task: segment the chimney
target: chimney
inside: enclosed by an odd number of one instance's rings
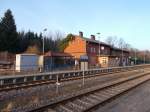
[[[79,31],[79,36],[82,37],[83,37],[83,32]]]
[[[94,40],[95,40],[95,35],[91,35],[91,39]]]

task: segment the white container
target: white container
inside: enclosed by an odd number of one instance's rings
[[[39,56],[35,54],[16,54],[16,71],[20,72],[21,71],[37,71],[39,66],[38,67]]]

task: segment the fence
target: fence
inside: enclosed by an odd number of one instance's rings
[[[45,80],[57,81],[58,79],[60,80],[69,79],[75,77],[83,76],[84,73],[84,76],[100,74],[101,73],[105,73],[117,71],[127,70],[140,69],[148,67],[150,67],[150,65],[148,64],[146,65],[140,65],[134,66],[118,67],[107,68],[95,69],[91,69],[83,71],[79,70],[66,71],[52,72],[39,73],[27,75],[21,75],[11,76],[13,75],[7,76],[1,76],[0,79],[0,85],[10,84],[23,83],[34,81]]]

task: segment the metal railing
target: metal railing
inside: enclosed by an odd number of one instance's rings
[[[85,71],[79,70],[62,71],[52,72],[36,73],[35,73],[28,75],[17,75],[1,76],[0,79],[0,85],[8,85],[13,84],[26,83],[36,81],[46,80],[50,80],[56,82],[57,82],[58,78],[60,80],[69,79],[75,77],[79,77],[83,76],[83,72],[84,74],[84,76],[94,75],[104,73],[115,72],[125,70],[141,69],[143,68],[150,67],[149,63],[144,65],[131,66],[121,67],[115,67],[103,68],[99,68],[84,70]]]

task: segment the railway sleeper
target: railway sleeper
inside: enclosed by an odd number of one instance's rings
[[[96,104],[94,103],[98,102],[98,100],[93,98],[89,96],[87,96],[83,98],[84,100],[91,103],[92,104]]]
[[[86,102],[80,99],[77,99],[72,102],[78,105],[84,109],[91,105],[91,103]]]
[[[55,107],[54,108],[55,111],[60,112],[73,112],[73,111],[65,106],[60,104],[61,105],[58,105]]]
[[[99,92],[94,94],[99,94],[97,95],[101,96],[101,98],[105,100],[106,99],[110,97],[110,95],[102,93],[103,92]]]
[[[97,93],[92,93],[97,96],[102,100],[100,101],[104,101],[106,98],[106,97],[101,95]]]
[[[117,91],[115,89],[113,90],[110,88],[108,89],[103,92],[102,93],[110,95],[113,95],[117,93]]]
[[[102,101],[102,98],[100,96],[93,94],[90,95],[90,96],[100,101]]]
[[[119,92],[121,92],[125,90],[125,88],[121,88],[120,86],[120,88],[115,87],[110,89],[112,90],[110,91],[113,91],[115,95],[116,94]]]
[[[101,95],[106,98],[107,98],[114,95],[111,91],[107,92],[105,89],[105,91],[101,91],[97,93]]]
[[[80,112],[84,110],[85,108],[82,106],[78,104],[71,102],[69,102],[64,105],[66,105],[72,110],[76,112]]]
[[[58,112],[52,109],[48,109],[48,110],[44,112]]]

